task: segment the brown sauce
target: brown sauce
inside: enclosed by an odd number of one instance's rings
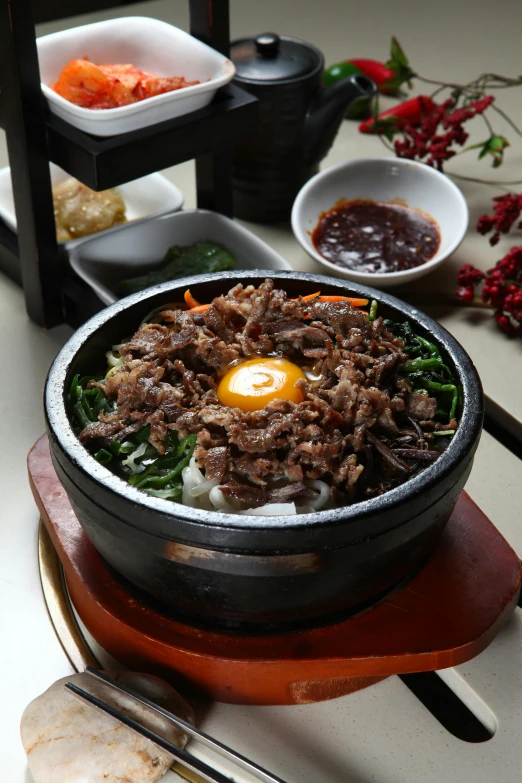
[[[313,244],[319,253],[327,260],[340,266],[362,272],[375,273],[391,273],[417,267],[429,261],[437,252],[440,242],[440,232],[436,221],[425,214],[403,205],[387,202],[377,202],[366,200],[354,200],[338,205],[323,214],[312,235]]]

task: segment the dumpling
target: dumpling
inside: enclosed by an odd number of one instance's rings
[[[159,715],[155,715],[123,694],[83,673],[60,679],[27,706],[21,720],[21,736],[31,773],[36,783],[121,783],[126,780],[135,783],[156,783],[171,766],[174,757],[150,741],[125,726],[115,719],[75,696],[63,686],[70,681],[108,702],[181,747],[186,744],[188,737]],[[149,675],[121,672],[113,677],[188,722],[194,723],[193,711],[171,686],[158,678]]]

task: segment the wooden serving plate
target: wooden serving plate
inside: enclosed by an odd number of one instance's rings
[[[520,590],[522,572],[520,560],[502,536],[464,491],[431,557],[422,570],[371,608],[336,624],[300,631],[254,635],[200,629],[167,617],[130,595],[109,569],[84,534],[52,465],[47,438],[43,435],[27,457],[30,482],[41,516],[62,564],[72,602],[85,627],[108,653],[131,670],[154,673],[182,687],[189,685],[218,701],[243,704],[298,704],[326,700],[364,688],[392,674],[436,670],[463,663],[486,648],[514,610]]]

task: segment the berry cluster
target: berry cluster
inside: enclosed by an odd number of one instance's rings
[[[481,295],[482,301],[495,308],[494,316],[499,326],[509,335],[522,332],[522,247],[515,247],[510,250],[503,259],[497,262],[496,266],[485,274],[470,264],[466,264],[458,270],[458,283],[457,296],[468,304],[474,300],[476,286],[482,283],[482,290]]]
[[[457,154],[454,145],[463,146],[466,142],[469,135],[463,127],[463,123],[484,112],[494,101],[494,96],[485,96],[477,100],[469,102],[466,106],[457,108],[455,100],[451,98],[446,100],[432,111],[423,117],[418,127],[407,125],[401,129],[404,137],[401,141],[397,138],[394,142],[394,148],[398,157],[414,160],[421,160],[443,172],[444,163]],[[438,131],[441,125],[443,132]]]
[[[491,231],[495,231],[489,240],[491,245],[497,245],[501,233],[508,233],[520,217],[522,212],[522,194],[507,194],[493,198],[494,206],[494,215],[483,215],[478,219],[477,226],[477,231],[485,236]],[[522,229],[522,220],[515,226]]]

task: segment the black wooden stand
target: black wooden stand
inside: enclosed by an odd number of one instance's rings
[[[257,100],[233,84],[221,89],[211,105],[189,114],[119,136],[101,138],[90,136],[49,112],[41,92],[35,33],[30,0],[0,0],[0,124],[6,131],[18,231],[16,235],[0,221],[0,269],[23,287],[28,315],[39,325],[49,328],[65,321],[75,327],[104,306],[90,288],[71,271],[56,242],[49,165],[50,160],[96,191],[109,188],[190,159],[196,159],[197,205],[232,216],[231,148],[255,131],[257,120]],[[190,34],[227,56],[229,51],[229,0],[190,0]]]

